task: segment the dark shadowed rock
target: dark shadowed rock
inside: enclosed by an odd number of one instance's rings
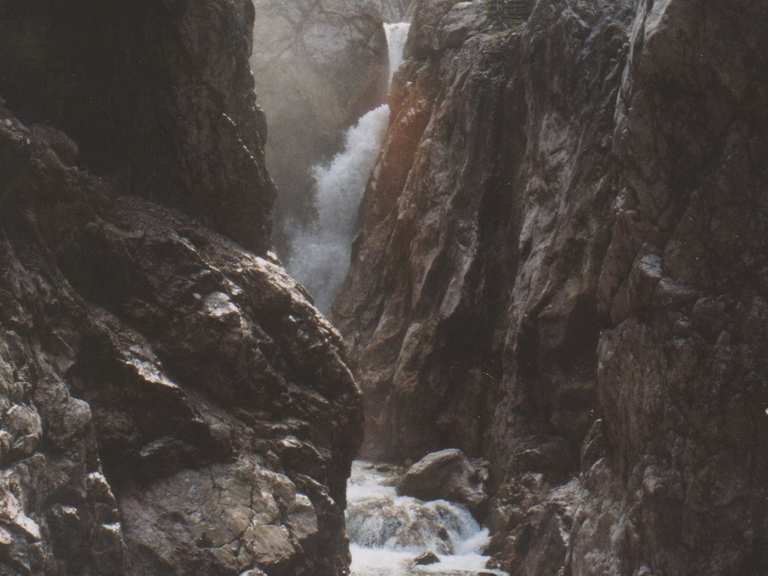
[[[767,283],[766,154],[768,149],[766,4],[755,0],[721,3],[692,0],[596,2],[541,0],[535,3],[426,0],[418,2],[408,44],[409,59],[399,73],[392,97],[393,119],[385,147],[363,202],[351,271],[334,309],[335,317],[347,339],[366,398],[367,455],[401,460],[450,446],[490,459],[492,550],[511,574],[635,575],[640,573],[711,576],[768,572],[767,455],[763,447],[768,428]],[[490,10],[492,3],[513,8],[506,20]]]
[[[209,0],[194,2],[154,3],[76,2],[68,4],[0,2],[0,140],[0,573],[4,576],[75,576],[298,575],[337,576],[346,572],[350,555],[344,532],[345,486],[362,431],[359,392],[345,363],[340,336],[308,302],[303,291],[266,252],[272,188],[264,169],[262,117],[256,111],[247,61],[250,50],[250,3],[237,0]],[[183,208],[185,214],[146,198]]]
[[[0,163],[5,184],[0,238],[2,335],[0,342],[0,522],[5,552],[0,551],[0,572],[31,575],[88,574],[158,575],[201,573],[238,574],[256,564],[268,574],[308,572],[336,576],[348,560],[342,525],[346,478],[359,436],[358,392],[341,354],[339,337],[306,300],[299,287],[276,264],[255,255],[181,215],[129,196],[118,197],[101,181],[80,170],[63,166],[49,145],[7,112],[0,113]]]
[[[65,3],[31,0],[0,3],[0,93],[14,112],[27,123],[53,126],[67,134],[79,148],[79,162],[96,174],[121,182],[122,190],[182,209],[251,249],[263,251],[269,247],[274,189],[265,168],[263,149],[266,136],[264,115],[257,107],[249,65],[253,8],[250,0],[183,0],[175,2],[130,2],[79,0]],[[74,163],[75,154],[62,152],[60,138],[47,138],[65,163]]]
[[[413,560],[413,564],[419,566],[429,565],[437,563],[440,561],[436,554],[430,551],[427,551],[418,556]]]
[[[476,514],[480,512],[486,499],[483,485],[479,473],[460,450],[450,449],[429,454],[409,468],[402,478],[397,488],[398,494],[412,497],[427,501],[442,499],[462,504],[466,506]]]

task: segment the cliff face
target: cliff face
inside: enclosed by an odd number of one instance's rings
[[[37,0],[22,2],[7,0],[0,3],[0,89],[9,106],[24,120],[55,125],[69,134],[80,147],[83,163],[96,172],[119,180],[126,191],[183,209],[250,248],[262,250],[269,246],[270,216],[274,192],[258,151],[263,147],[264,119],[255,109],[254,85],[248,70],[253,14],[252,3],[236,0],[217,2],[104,2],[97,0],[78,0],[64,4]]]
[[[490,459],[493,502],[488,519],[497,533],[492,550],[512,574],[627,575],[759,574],[768,569],[766,490],[768,458],[761,448],[768,432],[767,297],[768,282],[765,154],[768,150],[766,39],[761,30],[768,21],[766,6],[753,0],[716,4],[691,0],[596,2],[571,0],[495,3],[430,0],[418,3],[409,41],[409,60],[397,77],[390,134],[362,207],[350,274],[333,314],[349,344],[367,401],[367,455],[388,458],[415,458],[437,448],[456,447]]]
[[[208,0],[167,3],[74,2],[59,8],[48,2],[0,2],[0,225],[0,575],[172,575],[336,575],[345,573],[349,555],[343,532],[345,485],[362,426],[358,390],[342,357],[340,336],[309,304],[302,291],[266,253],[273,188],[263,167],[264,117],[255,108],[248,59],[250,51],[250,1]]]
[[[363,114],[381,103],[387,90],[387,44],[381,16],[375,6],[356,0],[293,0],[256,0],[254,4],[257,15],[251,64],[255,75],[259,100],[269,117],[268,163],[279,189],[276,211],[276,244],[280,252],[288,254],[287,238],[291,229],[311,222],[314,214],[314,183],[312,167],[330,159],[341,149],[344,131]]]

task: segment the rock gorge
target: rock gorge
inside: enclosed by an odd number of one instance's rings
[[[344,361],[340,337],[268,252],[274,188],[264,165],[265,118],[256,105],[249,62],[254,11],[250,0],[183,0],[168,2],[0,1],[0,538],[0,573],[4,576],[174,575],[335,576],[348,572],[349,554],[344,531],[345,488],[362,427],[359,392]]]
[[[362,203],[350,274],[336,302],[333,317],[346,339],[366,401],[366,458],[417,459],[431,451],[452,447],[489,460],[492,498],[487,519],[495,534],[491,550],[510,575],[755,576],[768,572],[768,456],[764,450],[768,431],[768,211],[766,162],[768,150],[766,4],[753,0],[719,3],[685,0],[459,2],[455,0],[417,1],[405,58],[390,99],[393,117],[385,146]]]
[[[403,551],[377,559],[355,576],[419,574],[444,554],[475,554],[442,574],[532,576],[762,576],[768,572],[768,149],[768,6],[761,0],[142,0],[0,0],[0,576],[350,576],[350,540],[376,548],[402,540]],[[313,306],[313,295],[285,272],[271,248],[287,253],[286,227],[313,221],[312,169],[339,152],[347,127],[387,100],[390,126],[360,206],[350,271],[327,320]],[[405,57],[387,96],[387,46],[383,22],[411,21]],[[428,549],[418,558],[408,547],[416,536]],[[418,461],[407,473],[393,465]]]

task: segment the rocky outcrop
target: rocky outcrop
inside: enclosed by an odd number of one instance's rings
[[[766,39],[761,30],[768,21],[766,6],[753,0],[714,4],[695,0],[593,2],[538,0],[526,23],[522,9],[509,19],[483,2],[432,0],[418,3],[409,41],[409,60],[399,74],[392,101],[393,119],[385,149],[363,203],[350,276],[335,306],[335,316],[349,344],[367,400],[367,454],[398,460],[452,445],[491,459],[493,550],[510,574],[638,575],[748,575],[768,571],[765,497],[768,459],[761,447],[768,428],[768,368],[765,357],[768,282],[765,155],[768,150]]]
[[[363,114],[381,103],[387,91],[388,71],[387,43],[381,17],[375,7],[358,0],[299,0],[288,2],[281,0],[256,0],[254,4],[257,15],[251,61],[260,102],[269,117],[269,136],[267,146],[267,162],[279,189],[277,205],[275,241],[282,255],[289,254],[288,237],[292,229],[311,222],[314,214],[313,167],[332,158],[342,148],[344,131]]]
[[[398,494],[426,501],[439,500],[446,500],[464,505],[477,515],[481,511],[486,499],[481,472],[473,466],[460,450],[447,449],[429,454],[410,467],[403,476],[397,488]]]
[[[347,572],[348,554],[344,528],[345,485],[362,426],[358,390],[344,362],[340,337],[309,303],[302,289],[266,253],[272,188],[263,166],[263,118],[254,106],[249,68],[249,1],[209,0],[192,2],[127,4],[78,2],[59,8],[48,2],[0,3],[0,134],[0,572],[3,576],[300,575],[336,576]],[[182,208],[188,215],[147,199]]]
[[[31,0],[23,2],[0,2],[0,94],[24,122],[58,126],[79,144],[82,163],[98,174],[120,182],[120,189],[182,209],[253,250],[269,248],[274,190],[264,165],[263,150],[265,131],[263,115],[256,108],[252,77],[248,72],[253,12],[251,2],[240,0],[124,3],[83,0],[53,4],[45,0]]]

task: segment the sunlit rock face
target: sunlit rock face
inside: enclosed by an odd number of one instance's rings
[[[691,0],[595,2],[547,0],[513,6],[510,19],[488,9],[492,3],[427,0],[417,4],[405,64],[395,81],[390,134],[363,203],[351,271],[333,312],[349,344],[367,401],[368,457],[418,458],[435,449],[456,447],[491,460],[493,551],[511,574],[635,575],[655,574],[709,575],[758,574],[768,570],[766,514],[768,373],[766,167],[760,160],[768,151],[766,6],[754,0],[715,4]]]
[[[362,433],[359,392],[345,364],[339,336],[266,250],[272,187],[264,168],[263,117],[256,111],[250,70],[250,1],[199,0],[172,3],[71,2],[62,16],[51,3],[0,3],[0,388],[0,575],[12,576],[344,575],[350,558],[344,532],[345,482]],[[110,33],[107,52],[91,52],[94,29]],[[250,235],[233,225],[248,216]],[[188,214],[146,199],[154,197]],[[183,186],[199,177],[195,191]],[[144,132],[157,121],[157,134]],[[163,193],[149,185],[163,181]],[[146,151],[132,147],[143,140]]]
[[[267,114],[269,127],[267,158],[270,171],[278,186],[276,245],[284,257],[289,253],[286,238],[292,229],[312,220],[314,213],[312,167],[333,157],[342,148],[344,132],[361,116],[385,101],[387,86],[387,46],[381,13],[376,6],[361,0],[255,0],[256,15],[251,62],[260,104]]]

